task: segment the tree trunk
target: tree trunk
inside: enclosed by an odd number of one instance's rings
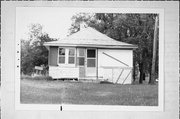
[[[134,61],[133,66],[133,82],[135,82],[136,78],[136,64],[135,66],[136,63]]]
[[[157,43],[157,34],[158,30],[157,32],[158,26],[158,16],[156,16],[155,23],[154,35],[153,46],[153,53],[152,64],[151,75],[151,79],[149,80],[149,84],[154,84],[155,82],[155,73],[156,75],[155,71],[156,57]]]
[[[143,64],[144,65],[142,61],[139,65],[140,76],[139,79],[139,84],[142,84],[144,79],[144,71],[143,66],[144,68]]]

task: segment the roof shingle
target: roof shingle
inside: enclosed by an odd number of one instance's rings
[[[109,37],[104,34],[101,33],[93,28],[89,27],[85,28],[84,28],[77,32],[63,39],[59,39],[58,41],[47,42],[43,45],[48,46],[68,46],[85,47],[99,47],[104,48],[102,47],[109,48],[107,47],[114,48],[136,48],[136,46],[131,44],[126,43],[118,41],[115,40]]]

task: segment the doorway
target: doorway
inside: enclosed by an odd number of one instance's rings
[[[89,77],[96,78],[97,73],[96,69],[97,71],[97,65],[96,67],[97,63],[97,50],[96,49],[88,48],[86,51],[86,64],[85,62],[86,68],[86,77]]]

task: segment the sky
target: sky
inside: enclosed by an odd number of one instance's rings
[[[71,22],[71,17],[77,13],[78,12],[76,12],[72,10],[68,10],[57,8],[50,8],[38,7],[19,7],[17,8],[16,9],[16,34],[18,39],[27,39],[28,35],[29,29],[30,24],[34,23],[38,23],[42,25],[43,27],[43,32],[47,33],[52,38],[63,38],[67,36],[68,34],[68,29],[70,28],[72,21]]]
[[[68,34],[68,30],[71,26],[72,20],[71,22],[71,17],[76,14],[81,12],[88,13],[110,13],[113,11],[119,14],[119,12],[124,10],[115,9],[113,10],[113,8],[109,9],[105,8],[75,8],[57,7],[16,7],[16,39],[18,39],[18,40],[22,39],[26,40],[28,37],[29,28],[30,24],[34,23],[38,23],[42,25],[43,27],[43,32],[47,33],[51,38],[56,38],[60,39],[65,37],[70,34]],[[127,12],[126,10],[123,12]]]
[[[20,40],[21,39],[27,39],[28,37],[29,28],[30,24],[34,23],[38,23],[42,25],[43,27],[43,32],[47,33],[52,38],[56,38],[60,39],[65,37],[70,34],[68,34],[68,30],[71,26],[72,20],[71,22],[71,17],[76,14],[81,12],[88,13],[134,13],[136,12],[141,13],[139,12],[145,13],[143,12],[148,13],[153,11],[151,10],[142,10],[136,9],[112,8],[76,8],[56,7],[16,7],[16,39]]]

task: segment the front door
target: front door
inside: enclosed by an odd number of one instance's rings
[[[84,79],[86,74],[85,73],[85,69],[86,63],[85,65],[86,61],[85,63],[86,59],[85,61],[86,55],[86,54],[85,50],[86,52],[85,48],[78,48],[77,53],[77,63],[79,67],[79,77],[80,79]]]
[[[86,77],[89,77],[96,78],[96,73],[97,75],[96,71],[97,67],[96,69],[97,65],[96,67],[97,63],[97,53],[96,49],[92,49],[88,48],[86,51]]]

